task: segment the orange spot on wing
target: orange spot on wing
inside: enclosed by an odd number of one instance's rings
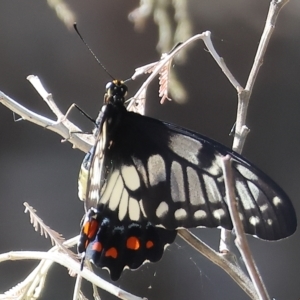
[[[105,257],[108,257],[117,258],[118,254],[117,249],[113,247],[111,248],[109,248],[105,253]]]
[[[153,247],[154,245],[154,243],[150,240],[146,242],[146,248],[148,249]]]
[[[126,246],[128,249],[137,250],[140,248],[140,240],[139,242],[138,238],[134,237],[129,237],[127,240]]]
[[[98,230],[99,222],[94,219],[91,220],[87,222],[83,225],[83,233],[86,234],[89,239],[93,238]]]
[[[93,250],[98,251],[96,252],[101,252],[102,250],[102,244],[99,242],[97,242],[93,244],[92,249]]]

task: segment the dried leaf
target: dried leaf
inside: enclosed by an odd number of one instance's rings
[[[29,212],[30,216],[30,221],[36,231],[40,230],[41,235],[42,235],[46,238],[50,237],[51,242],[53,246],[55,245],[59,247],[60,251],[61,250],[69,256],[77,260],[77,256],[71,251],[63,245],[64,239],[61,234],[53,230],[43,222],[43,220],[37,216],[36,211],[33,207],[32,207],[26,202],[24,203],[25,209],[25,213]]]
[[[161,98],[160,103],[163,104],[166,99],[170,101],[172,101],[171,100],[168,95],[169,83],[170,72],[170,68],[172,63],[172,59],[170,59],[161,69],[159,73],[159,97]],[[165,55],[167,54],[163,54],[161,58],[162,59],[167,56]]]

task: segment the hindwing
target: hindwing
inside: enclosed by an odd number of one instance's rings
[[[89,242],[86,248],[81,249],[86,251],[85,258],[88,259],[98,267],[108,269],[112,280],[118,280],[124,268],[136,269],[146,262],[156,262],[160,260],[163,254],[166,245],[173,243],[177,234],[176,230],[171,231],[156,227],[147,221],[126,223],[120,222],[113,222],[109,216],[104,217],[100,212],[96,217],[98,224],[98,229],[96,233]]]

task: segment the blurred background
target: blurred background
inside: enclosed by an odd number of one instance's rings
[[[144,1],[144,7],[136,0],[91,0],[45,1],[1,0],[0,5],[0,90],[33,111],[54,119],[53,115],[25,77],[31,74],[38,75],[64,113],[74,101],[95,119],[102,104],[105,85],[110,79],[91,56],[70,25],[76,21],[83,36],[106,67],[116,78],[127,79],[133,74],[134,69],[159,59],[161,51],[168,51],[179,41],[207,30],[212,31],[212,39],[216,49],[238,81],[245,86],[265,22],[270,1],[250,0],[230,0]],[[22,204],[25,200],[34,207],[47,225],[69,238],[79,233],[83,207],[77,196],[77,177],[84,153],[72,149],[69,143],[62,144],[58,135],[25,121],[14,122],[12,112],[0,105],[0,253],[15,250],[48,250],[51,242],[34,231]],[[251,131],[247,139],[243,155],[275,180],[290,196],[299,213],[300,143],[299,135],[300,127],[300,1],[291,1],[281,12],[254,89],[246,122]],[[175,90],[171,96],[175,101],[160,105],[158,95],[158,83],[154,81],[147,95],[146,115],[175,123],[206,135],[230,147],[233,139],[228,135],[235,121],[237,102],[236,93],[200,40],[187,50],[173,65],[172,72],[185,90]],[[136,295],[158,300],[207,299],[248,299],[247,295],[221,270],[178,238],[166,251],[162,260],[155,264],[148,264],[133,272],[127,270],[116,284]],[[288,239],[272,243],[249,237],[250,246],[270,295],[277,300],[295,300],[300,298],[300,234],[298,232]],[[63,267],[55,265],[50,270],[42,299],[71,299],[75,281]],[[38,264],[34,260],[0,263],[0,289],[2,293],[18,283]],[[192,231],[214,248],[218,248],[220,230],[216,229],[198,229]],[[78,113],[73,111],[70,118],[84,130],[91,131],[93,125]],[[127,83],[131,97],[146,77]],[[92,299],[91,285],[85,284],[85,294]],[[103,300],[116,298],[100,290]],[[110,279],[106,270],[99,270],[100,277]],[[237,252],[238,259],[243,263]]]

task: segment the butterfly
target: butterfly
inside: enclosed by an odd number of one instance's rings
[[[132,112],[126,109],[125,97],[127,93],[127,87],[123,81],[113,80],[106,87],[103,106],[96,120],[95,137],[95,144],[86,156],[82,164],[79,179],[79,198],[85,201],[86,212],[78,245],[78,252],[93,262],[96,266],[109,269],[113,281],[119,279],[124,268],[136,269],[146,261],[155,262],[162,257],[165,246],[173,242],[176,236],[176,230],[182,228],[207,227],[211,228],[220,227],[231,230],[233,226],[228,209],[222,167],[222,157],[228,154],[231,156],[235,190],[239,214],[246,233],[265,240],[277,240],[285,238],[293,234],[297,226],[296,214],[288,196],[274,181],[244,158],[230,149],[200,134],[178,126]]]

